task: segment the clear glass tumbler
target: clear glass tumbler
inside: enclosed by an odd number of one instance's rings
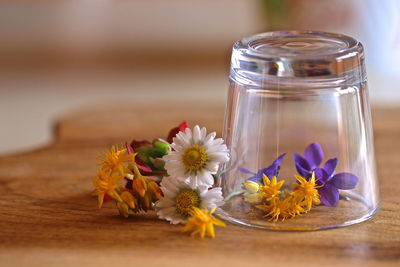
[[[219,176],[225,199],[220,215],[227,220],[252,227],[282,230],[315,230],[346,226],[366,220],[376,213],[380,205],[376,171],[370,110],[362,44],[351,37],[331,33],[308,31],[281,31],[258,34],[238,41],[233,48],[230,73],[230,80],[223,133],[224,138],[231,153],[231,160],[221,168]]]

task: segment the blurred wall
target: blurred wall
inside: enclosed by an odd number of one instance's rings
[[[70,65],[74,63],[112,66],[117,65],[127,66],[144,64],[173,63],[185,61],[190,65],[190,57],[201,63],[208,61],[220,63],[228,58],[232,44],[237,39],[259,30],[261,14],[257,15],[257,1],[235,0],[167,0],[81,0],[59,1],[21,0],[17,1],[0,1],[0,46],[1,66],[9,68],[14,64],[18,68],[34,65]]]
[[[141,0],[1,0],[0,5],[0,125],[0,154],[15,152],[49,143],[52,137],[52,124],[60,117],[79,108],[108,105],[119,103],[133,104],[137,101],[172,101],[178,98],[202,101],[216,101],[223,105],[226,94],[231,47],[236,40],[255,33],[269,30],[306,29],[322,30],[349,34],[361,40],[365,46],[372,103],[379,106],[400,106],[400,1],[394,0]]]
[[[0,124],[6,127],[0,127],[0,154],[14,153],[48,144],[52,139],[52,125],[58,119],[75,110],[116,105],[129,107],[139,101],[151,104],[174,100],[203,101],[212,101],[224,104],[227,86],[231,46],[236,40],[260,30],[262,22],[258,1],[238,0],[68,0],[63,1],[37,0],[2,0],[0,6]]]
[[[371,100],[374,105],[386,106],[400,106],[400,0],[261,0],[265,28],[268,30],[309,29],[341,33],[354,37],[363,43],[365,50],[367,71],[370,89]]]

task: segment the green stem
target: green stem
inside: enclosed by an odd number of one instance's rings
[[[136,163],[134,161],[132,164],[131,162],[133,170],[136,177],[142,177],[142,175],[141,175]]]

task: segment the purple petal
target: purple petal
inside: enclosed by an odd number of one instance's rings
[[[339,199],[339,193],[338,189],[334,186],[331,185],[331,183],[327,183],[322,187],[318,189],[318,191],[321,203],[327,206],[331,206],[329,207],[335,206]]]
[[[302,168],[307,170],[310,171],[311,169],[311,168],[307,160],[302,156],[296,153],[295,152],[293,156],[295,163],[298,163]]]
[[[305,159],[300,155],[296,153],[293,156],[295,162],[296,168],[298,172],[301,176],[305,177],[309,175],[311,171],[311,169],[306,159]]]
[[[325,170],[321,168],[317,168],[313,171],[315,172],[315,177],[317,181],[317,178],[321,185],[322,184],[326,184],[328,182],[329,178],[329,176]]]
[[[306,149],[304,153],[304,156],[305,158],[308,162],[312,170],[313,169],[317,167],[322,163],[323,159],[323,153],[322,149],[318,143],[311,143]]]
[[[244,168],[240,168],[239,170],[244,173],[252,174],[254,175],[256,174],[252,172],[247,169]]]
[[[248,180],[256,182],[260,181],[259,180],[257,177],[257,174],[252,172],[249,170],[245,168],[239,168],[240,171],[244,173],[250,174],[254,175],[246,180]]]
[[[288,153],[285,153],[281,155],[271,164],[271,166],[275,164],[277,165],[281,165],[280,164],[284,158],[287,154]]]
[[[296,168],[298,172],[300,175],[301,176],[308,180],[308,178],[310,178],[312,174],[313,173],[304,169],[300,166],[297,164],[296,163]]]
[[[293,156],[295,163],[296,163],[304,169],[308,171],[311,171],[312,170],[309,163],[308,162],[305,158],[300,155],[296,153]]]
[[[256,182],[260,181],[262,182],[263,181],[263,177],[264,173],[270,180],[273,176],[278,176],[280,168],[280,164],[287,153],[283,153],[285,154],[280,155],[271,165],[265,168],[258,170],[257,175],[256,173],[254,177],[249,178],[249,180]],[[242,172],[249,171],[245,169],[243,169],[246,170]],[[243,170],[241,169],[240,169],[241,171]]]
[[[247,179],[247,180],[255,182],[259,182],[263,180],[261,179],[260,178],[256,176],[253,176]]]
[[[270,165],[269,167],[261,169],[259,169],[256,175],[257,176],[262,177],[264,173],[268,171],[268,168],[272,167]]]
[[[272,165],[265,169],[264,168],[262,173],[264,174],[270,179],[275,176],[277,177],[279,173],[280,168],[279,164],[274,164]]]
[[[254,182],[261,182],[262,184],[263,180],[263,172],[262,172],[264,169],[260,170],[257,170],[259,171],[255,174],[254,172],[254,176],[253,176],[247,179]]]
[[[327,160],[323,167],[324,171],[325,170],[329,177],[331,177],[334,173],[334,171],[338,163],[338,159],[337,158],[334,158]]]
[[[263,180],[263,176],[261,172],[258,172],[257,174],[247,179],[254,182],[261,182],[262,184]]]
[[[286,155],[288,153],[283,153],[285,154],[280,155],[271,165],[266,168],[264,168],[261,172],[267,176],[270,180],[273,176],[278,176],[280,168],[280,164]]]
[[[332,185],[336,187],[337,188],[345,190],[354,189],[356,186],[358,182],[358,178],[354,174],[348,173],[340,173],[335,175],[334,175],[331,180]]]
[[[312,172],[307,170],[303,168],[297,163],[295,164],[296,166],[296,168],[299,174],[303,177],[307,179],[311,177],[312,173]]]
[[[273,176],[276,176],[278,171],[279,171],[279,165],[276,165],[274,164],[266,168],[258,170],[257,174],[253,177],[252,177],[248,179],[255,182],[259,182],[263,183],[263,177],[264,173],[270,180]]]

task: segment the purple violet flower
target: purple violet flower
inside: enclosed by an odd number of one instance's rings
[[[253,176],[248,179],[249,180],[255,182],[259,182],[263,183],[263,174],[265,174],[270,180],[274,176],[278,176],[280,168],[280,165],[283,159],[286,155],[288,153],[283,153],[285,154],[280,155],[271,165],[265,168],[261,169],[259,169],[257,173],[252,172],[247,169],[243,168],[238,169],[244,173],[252,174]]]
[[[297,171],[303,177],[307,179],[309,179],[312,175],[313,170],[319,167],[323,160],[323,152],[321,146],[317,143],[312,143],[306,148],[304,153],[304,157],[296,153],[293,155]]]
[[[354,189],[358,182],[358,177],[353,174],[344,172],[342,173],[334,174],[335,165],[333,169],[329,169],[325,168],[316,168],[314,171],[317,179],[318,177],[317,184],[324,186],[319,188],[318,187],[318,191],[320,198],[321,203],[327,206],[335,206],[339,199],[339,189],[346,190]],[[335,160],[337,165],[337,157],[331,160]]]
[[[323,160],[323,152],[321,146],[317,143],[311,143],[305,150],[304,157],[298,154],[294,154],[294,159],[297,171],[302,176],[307,179],[311,178],[313,170],[316,176],[318,185],[323,185],[323,187],[318,188],[321,203],[327,206],[335,206],[339,199],[339,189],[345,190],[354,189],[358,182],[358,177],[353,174],[344,172],[342,173],[335,174],[335,169],[338,163],[338,158],[333,158],[326,161],[322,168],[319,168]]]

